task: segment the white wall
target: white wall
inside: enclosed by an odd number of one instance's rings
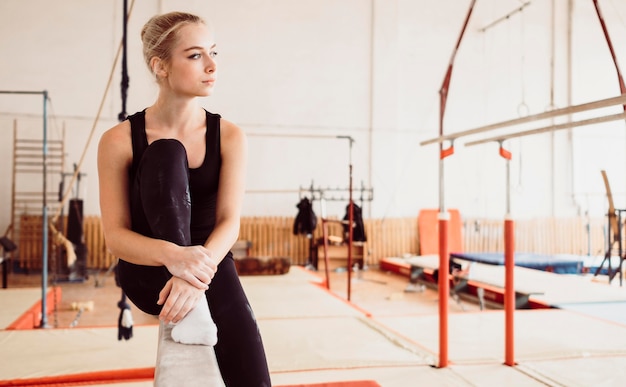
[[[354,186],[374,187],[374,201],[363,206],[366,214],[373,217],[415,216],[421,207],[438,207],[438,146],[420,146],[419,142],[438,136],[439,91],[470,0],[320,0],[146,1],[136,1],[129,24],[129,114],[151,104],[157,91],[141,57],[139,29],[153,14],[178,9],[199,13],[211,22],[216,32],[219,52],[219,80],[215,95],[202,102],[209,109],[240,125],[249,134],[250,160],[244,215],[295,215],[299,189],[311,186],[347,188],[351,161]],[[573,0],[571,62],[568,58],[568,0],[554,0],[556,16],[553,24],[550,0],[536,0],[523,11],[481,33],[480,29],[521,5],[519,0],[478,0],[455,60],[443,130],[448,133],[518,117],[521,103],[532,113],[619,95],[617,77],[591,1]],[[81,171],[87,174],[81,194],[87,215],[99,213],[95,156],[97,141],[102,132],[116,123],[120,107],[120,66],[116,69],[101,117],[95,120],[122,33],[122,0],[3,0],[0,4],[0,90],[47,90],[50,94],[49,137],[56,138],[65,125],[68,169],[86,152]],[[626,193],[624,121],[506,141],[505,146],[513,152],[511,164],[511,195],[513,216],[566,216],[590,210],[594,216],[606,211],[600,169],[608,170],[618,206]],[[459,208],[465,216],[502,217],[505,210],[505,161],[498,156],[496,143],[464,148],[465,138],[456,142],[456,153],[445,160],[445,206]],[[0,175],[0,228],[4,229],[10,222],[13,120],[17,118],[20,135],[41,136],[41,97],[0,95]],[[602,0],[601,5],[619,62],[626,63],[626,2]],[[346,202],[330,202],[327,215],[343,216]],[[335,136],[350,136],[356,139],[350,155],[348,141]]]

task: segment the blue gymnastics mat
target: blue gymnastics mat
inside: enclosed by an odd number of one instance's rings
[[[583,272],[585,257],[581,257],[570,255],[547,255],[531,253],[525,253],[515,252],[514,257],[516,266],[562,274],[579,274]],[[504,253],[470,252],[465,253],[450,253],[451,258],[455,258],[487,264],[498,265],[504,265]]]

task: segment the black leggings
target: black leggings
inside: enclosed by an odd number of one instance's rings
[[[191,244],[190,226],[191,212],[187,158],[184,146],[178,140],[162,139],[154,142],[146,148],[138,167],[135,180],[131,185],[131,213],[134,230],[144,235],[187,246]],[[231,252],[219,264],[217,272],[205,294],[208,301],[213,319],[218,329],[218,342],[215,347],[218,364],[226,386],[267,387],[271,385],[265,352],[254,314],[239,280]],[[118,266],[118,273],[120,285],[130,300],[140,309],[148,314],[159,315],[161,308],[156,302],[160,291],[171,276],[166,268],[131,264],[120,259]]]

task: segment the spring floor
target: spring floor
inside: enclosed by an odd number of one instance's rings
[[[245,276],[241,278],[258,320],[265,345],[274,386],[312,385],[324,383],[329,386],[370,385],[407,387],[417,385],[440,386],[622,386],[626,380],[626,324],[610,317],[621,312],[615,309],[615,301],[621,297],[626,301],[626,288],[604,285],[614,298],[609,306],[599,302],[580,303],[580,310],[557,309],[517,310],[515,316],[515,367],[504,366],[504,312],[500,309],[481,310],[476,303],[464,300],[449,302],[449,366],[438,368],[438,292],[427,288],[421,292],[405,292],[408,282],[406,277],[372,268],[352,275],[350,303],[346,300],[347,272],[331,272],[330,290],[325,288],[322,274],[294,266],[287,274],[274,276]],[[36,275],[11,274],[9,278],[9,288],[0,290],[0,304],[4,309],[0,319],[0,386],[19,385],[53,385],[62,381],[65,386],[92,384],[116,386],[151,386],[150,373],[154,369],[158,325],[155,319],[133,308],[134,336],[130,341],[117,341],[118,301],[121,295],[112,276],[101,273],[91,273],[88,279],[80,283],[59,282],[60,294],[51,293],[46,304],[53,308],[47,319],[49,328],[21,329],[5,329],[31,308],[36,314],[41,296],[41,278]],[[581,301],[586,290],[581,286]]]

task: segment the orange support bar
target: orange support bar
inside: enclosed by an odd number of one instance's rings
[[[514,324],[515,302],[514,271],[514,247],[515,243],[514,232],[514,221],[507,216],[504,223],[505,255],[505,291],[504,295],[505,317],[505,365],[512,366],[516,365],[514,358]]]
[[[449,216],[447,212],[440,212],[438,221],[439,229],[439,269],[438,280],[439,302],[439,362],[438,367],[443,368],[448,366],[448,310],[449,288],[450,284],[449,279],[449,262],[448,239],[448,230]]]
[[[322,224],[323,242],[324,260],[325,268],[326,288],[330,291],[330,278],[329,269],[328,246],[328,228],[327,224],[326,219],[322,218]],[[318,260],[319,262],[319,257]]]

